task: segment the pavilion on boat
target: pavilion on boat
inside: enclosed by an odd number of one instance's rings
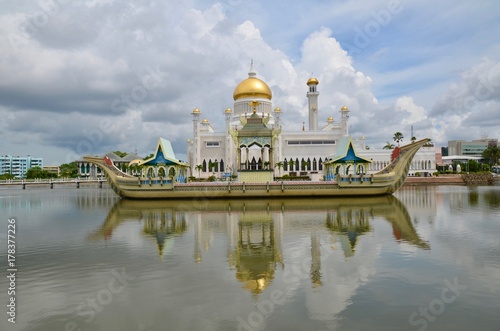
[[[350,174],[357,175],[367,174],[369,165],[371,161],[358,155],[355,150],[353,144],[351,137],[347,136],[340,139],[338,147],[334,156],[323,163],[325,168],[325,181],[332,181],[338,175],[346,176]]]
[[[185,182],[186,180],[187,171],[189,168],[189,164],[177,159],[170,142],[163,138],[159,138],[155,152],[152,157],[145,160],[135,160],[129,163],[129,167],[136,166],[142,166],[142,176],[150,178],[160,177],[161,178],[171,178],[175,182]]]

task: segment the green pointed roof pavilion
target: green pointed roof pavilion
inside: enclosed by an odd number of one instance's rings
[[[160,137],[158,141],[156,149],[154,155],[146,160],[141,164],[146,165],[154,165],[159,164],[174,165],[189,166],[187,163],[177,159],[174,152],[172,147],[170,141]]]
[[[353,143],[351,137],[343,137],[339,142],[339,144],[337,148],[336,153],[331,159],[325,162],[325,164],[336,163],[370,163],[372,161],[358,155],[354,148]]]

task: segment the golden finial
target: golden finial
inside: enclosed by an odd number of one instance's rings
[[[249,102],[249,104],[252,108],[253,106],[253,112],[255,115],[256,111],[256,107],[261,103],[256,100],[252,100],[254,101]]]

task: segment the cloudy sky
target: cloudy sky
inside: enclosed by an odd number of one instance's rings
[[[179,158],[184,158],[192,125],[190,112],[197,106],[217,131],[222,131],[223,109],[233,106],[232,94],[236,85],[247,76],[251,59],[259,77],[268,83],[273,92],[273,105],[283,109],[284,130],[300,130],[307,119],[306,81],[312,75],[318,78],[320,121],[324,122],[329,115],[338,120],[340,106],[347,105],[351,111],[350,132],[354,137],[366,136],[368,146],[379,148],[392,139],[394,132],[401,131],[408,143],[412,125],[417,138],[430,137],[439,147],[454,139],[500,138],[500,3],[496,0],[459,1],[357,0],[276,1],[210,0],[141,0],[131,1],[101,0],[60,0],[12,1],[0,0],[0,154],[43,156],[45,165],[65,163],[86,154],[98,154],[112,150],[135,151],[143,155],[153,152],[158,136],[171,140]]]

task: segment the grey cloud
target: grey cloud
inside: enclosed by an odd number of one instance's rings
[[[469,126],[477,126],[483,128],[497,128],[500,124],[500,102],[496,101],[495,102],[491,102],[483,107],[479,108],[476,112],[472,113],[463,120],[463,123]]]
[[[458,83],[454,85],[442,96],[438,99],[430,114],[436,116],[449,113],[460,114],[465,114],[475,109],[485,102],[492,100],[496,101],[500,100],[500,62],[487,59],[483,59],[482,61],[464,72],[462,75],[462,80]]]

